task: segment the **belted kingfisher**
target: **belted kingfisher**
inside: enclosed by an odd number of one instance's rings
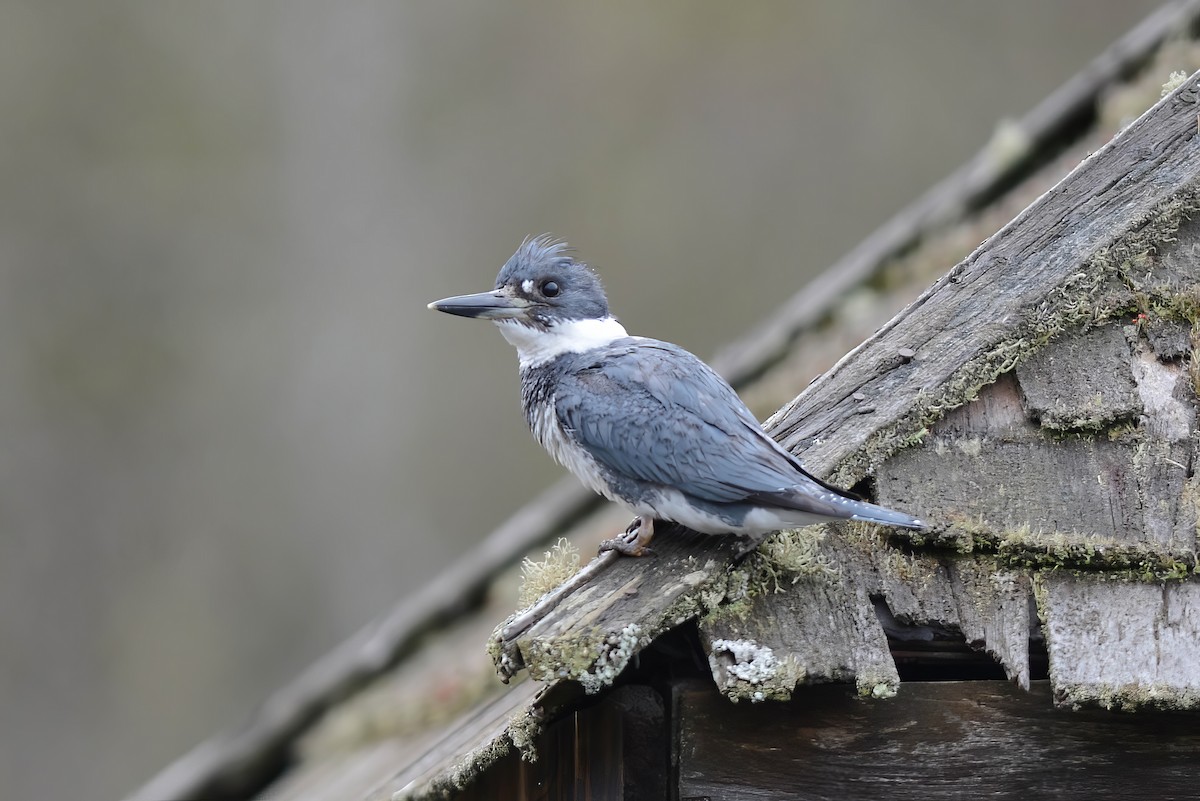
[[[769,532],[831,519],[853,519],[912,529],[924,529],[922,520],[854,498],[807,473],[799,460],[768,436],[729,384],[704,362],[674,344],[630,335],[610,313],[598,275],[571,256],[565,243],[543,236],[526,240],[499,272],[494,291],[446,298],[429,304],[429,308],[455,315],[491,320],[518,352],[524,415],[537,441],[589,488],[632,509],[637,517],[624,534],[604,545],[628,555],[643,555],[657,520],[672,521],[703,533],[734,533],[751,537],[754,544]]]

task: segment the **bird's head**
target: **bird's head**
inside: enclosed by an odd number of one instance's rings
[[[500,270],[493,291],[452,297],[430,303],[429,308],[459,316],[492,320],[498,323],[517,324],[547,332],[564,323],[586,320],[603,320],[610,317],[606,297],[598,276],[586,265],[574,259],[565,244],[544,235],[525,240]]]
[[[460,316],[492,320],[506,339],[517,348],[522,368],[533,367],[549,362],[566,353],[581,353],[600,348],[627,336],[625,329],[609,312],[606,297],[598,276],[586,265],[575,260],[569,253],[565,244],[544,236],[526,240],[499,271],[494,291],[453,297],[429,303],[429,308]]]

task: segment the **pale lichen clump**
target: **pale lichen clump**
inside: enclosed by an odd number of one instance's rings
[[[1184,83],[1189,75],[1183,70],[1177,70],[1170,73],[1167,81],[1163,84],[1160,97],[1165,97]]]
[[[580,555],[578,550],[571,542],[561,537],[544,556],[543,561],[534,561],[526,556],[521,565],[521,584],[518,592],[517,609],[525,609],[532,605],[540,598],[564,582],[577,572],[580,566]]]
[[[770,647],[748,640],[717,639],[712,641],[709,651],[709,662],[714,677],[719,677],[719,689],[733,700],[748,698],[753,702],[759,702],[778,695],[777,689],[771,689],[783,666]],[[788,689],[795,684],[791,682]]]
[[[523,652],[530,677],[539,681],[552,682],[571,680],[579,682],[587,694],[594,694],[611,685],[625,668],[636,653],[649,642],[650,638],[643,636],[643,626],[631,622],[619,631],[607,633],[594,629],[578,636],[561,636],[545,640],[534,640],[527,643],[528,650]]]
[[[507,728],[507,738],[518,750],[525,761],[533,762],[537,760],[536,740],[544,728],[545,722],[544,714],[541,707],[535,705],[520,711],[510,719]]]
[[[588,695],[595,694],[613,683],[627,665],[642,643],[640,641],[641,627],[635,623],[630,623],[619,632],[611,634],[606,638],[599,655],[591,669],[573,677],[579,681]]]
[[[827,537],[827,528],[824,524],[778,532],[760,545],[758,552],[773,570],[776,579],[781,574],[790,578],[793,585],[804,578],[836,578],[839,571],[829,555],[821,548]]]

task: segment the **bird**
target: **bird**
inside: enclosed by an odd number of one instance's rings
[[[445,298],[428,304],[428,308],[456,316],[492,321],[518,353],[523,414],[536,440],[588,488],[632,510],[636,517],[623,534],[605,541],[600,551],[612,549],[630,557],[647,555],[656,522],[673,522],[704,534],[738,534],[755,545],[771,532],[834,519],[863,521],[914,530],[926,529],[925,523],[913,516],[860,500],[808,473],[799,459],[769,436],[727,381],[695,355],[672,343],[631,335],[611,313],[598,273],[575,257],[566,243],[544,235],[526,239],[501,268],[492,291]]]

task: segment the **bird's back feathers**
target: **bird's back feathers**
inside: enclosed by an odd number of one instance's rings
[[[797,459],[768,437],[728,383],[692,354],[672,344],[644,338],[631,337],[615,341],[602,348],[562,357],[569,361],[555,366],[552,391],[555,412],[565,434],[615,477],[673,489],[702,504],[764,506],[823,517],[852,518],[917,528],[922,526],[914,518],[858,500],[808,474]],[[526,398],[527,416],[534,399]]]

